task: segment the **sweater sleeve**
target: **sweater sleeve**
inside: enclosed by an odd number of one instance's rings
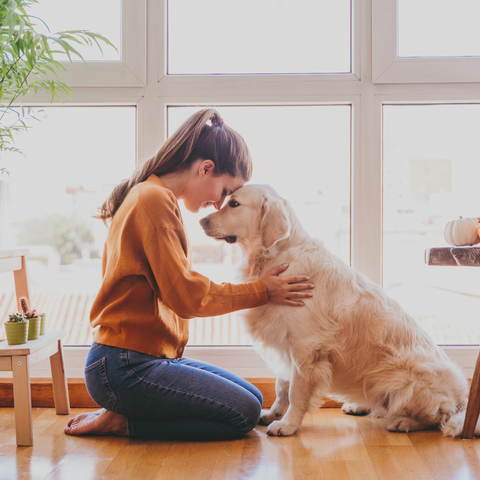
[[[170,227],[159,227],[145,245],[145,251],[155,283],[153,287],[162,302],[180,317],[186,319],[196,317],[204,317],[220,315],[248,308],[258,307],[267,303],[268,299],[265,287],[261,279],[255,282],[240,284],[223,283],[219,285],[191,269],[186,254],[187,242],[184,230]]]

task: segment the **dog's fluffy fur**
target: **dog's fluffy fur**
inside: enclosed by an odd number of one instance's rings
[[[276,374],[276,401],[269,411],[263,411],[260,423],[269,425],[267,432],[271,435],[291,435],[297,432],[308,409],[319,407],[322,396],[330,396],[344,402],[343,412],[351,414],[386,417],[388,430],[405,432],[440,427],[445,435],[458,436],[461,432],[465,413],[468,383],[462,372],[397,303],[386,295],[382,289],[329,252],[320,241],[310,237],[302,227],[291,207],[268,185],[249,185],[237,190],[222,209],[202,219],[200,223],[208,236],[241,244],[245,255],[243,281],[253,281],[259,279],[272,268],[281,264],[290,265],[284,275],[308,274],[314,286],[313,297],[305,300],[305,307],[296,307],[270,304],[246,311],[245,316],[249,330],[262,355]],[[475,433],[480,433],[478,424]]]

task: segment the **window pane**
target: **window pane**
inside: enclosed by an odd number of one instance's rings
[[[399,302],[439,344],[478,344],[480,339],[480,323],[478,319],[480,304],[478,289],[480,270],[470,267],[427,266],[424,262],[424,252],[427,247],[448,247],[444,237],[444,228],[449,221],[459,217],[479,217],[480,195],[478,181],[480,170],[480,140],[477,127],[480,123],[480,105],[421,105],[417,106],[384,106],[384,214],[383,219],[384,287],[388,294]]]
[[[287,2],[280,0],[202,0],[176,0],[168,2],[168,74],[238,74],[339,73],[349,73],[351,69],[351,9],[350,0],[320,0],[316,1],[302,0]]]
[[[253,176],[250,183],[269,184],[284,198],[290,202],[304,227],[311,235],[324,241],[327,247],[346,262],[350,263],[350,106],[252,106],[216,107],[228,125],[240,133],[248,144],[254,163]],[[241,247],[216,241],[206,236],[198,223],[201,218],[214,211],[213,207],[193,215],[180,205],[191,243],[195,269],[217,283],[239,281],[238,270],[241,254]],[[219,317],[193,320],[191,324],[190,344],[248,344],[252,341],[244,332],[243,323],[235,313]],[[170,107],[168,111],[168,129],[171,134],[185,119],[200,108]]]
[[[35,123],[27,133],[18,138],[17,145],[26,156],[2,152],[1,164],[12,173],[0,175],[0,243],[2,249],[24,245],[29,249],[28,272],[31,302],[31,307],[47,313],[47,329],[52,330],[68,330],[64,344],[90,344],[92,340],[89,318],[90,308],[101,284],[101,260],[104,242],[108,231],[103,222],[92,218],[115,185],[130,176],[135,166],[135,107],[46,107],[36,115],[44,117],[41,122]],[[16,310],[12,272],[0,273],[0,326],[10,313]]]
[[[107,45],[100,43],[103,53],[95,46],[91,47],[73,43],[72,45],[83,57],[87,61],[117,61],[121,59],[122,0],[93,0],[69,1],[67,9],[64,0],[42,0],[34,5],[26,12],[33,17],[37,17],[45,22],[49,29],[51,34],[62,31],[73,30],[88,30],[99,33],[104,36],[114,44],[118,51]],[[35,29],[40,33],[49,34],[48,28],[39,20]],[[55,54],[55,58],[60,61],[69,61],[66,55]]]
[[[443,0],[398,0],[399,23],[399,57],[449,57],[480,56],[480,30],[478,26],[478,19],[480,15],[480,2],[476,0],[463,0],[459,1]]]

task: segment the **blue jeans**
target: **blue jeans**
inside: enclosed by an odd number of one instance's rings
[[[98,405],[127,417],[128,436],[134,437],[175,440],[224,440],[235,439],[243,436],[257,425],[263,401],[261,393],[250,383],[239,377],[218,367],[186,358],[178,359],[168,359],[149,355],[130,350],[93,343],[87,358],[85,370],[85,380],[89,394]]]

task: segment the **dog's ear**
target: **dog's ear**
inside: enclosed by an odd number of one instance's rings
[[[267,249],[273,246],[277,242],[286,238],[290,235],[291,226],[284,200],[280,198],[276,199],[268,195],[264,199],[261,215],[261,224],[260,224],[263,242],[264,245]]]

